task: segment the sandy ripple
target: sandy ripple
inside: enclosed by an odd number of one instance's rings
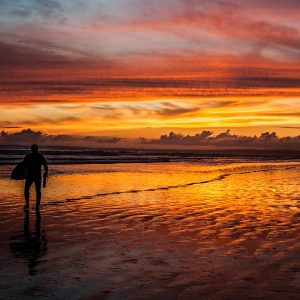
[[[300,164],[290,163],[276,164],[246,164],[212,167],[189,164],[179,164],[145,165],[126,173],[123,169],[118,172],[106,173],[55,175],[49,182],[49,186],[44,197],[44,204],[56,202],[60,205],[45,205],[41,211],[41,223],[37,227],[34,209],[30,211],[29,230],[24,228],[24,215],[21,209],[20,186],[14,182],[0,180],[2,202],[0,219],[1,229],[0,249],[1,259],[0,299],[41,299],[45,298],[62,299],[297,299],[300,292],[300,191],[299,186]],[[76,200],[68,202],[72,198]]]

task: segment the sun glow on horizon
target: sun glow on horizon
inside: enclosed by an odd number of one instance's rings
[[[221,1],[198,1],[176,0],[170,2],[134,0],[127,4],[123,1],[84,1],[79,9],[78,4],[67,0],[59,1],[54,0],[48,3],[28,1],[17,7],[15,1],[0,1],[1,26],[0,31],[0,77],[0,128],[12,132],[15,128],[30,128],[56,134],[95,135],[110,134],[134,137],[150,137],[167,133],[169,129],[185,132],[196,132],[204,128],[235,129],[242,133],[261,133],[262,129],[276,130],[279,134],[296,135],[300,122],[300,77],[299,42],[300,30],[299,15],[294,2],[287,1],[283,4],[274,0],[244,2],[236,0]]]
[[[3,105],[0,114],[2,122],[7,125],[2,128],[7,130],[11,127],[30,128],[34,130],[46,131],[50,134],[60,134],[99,135],[119,132],[131,137],[137,137],[144,136],[142,131],[148,128],[145,132],[147,138],[151,127],[155,132],[156,137],[159,131],[162,135],[171,128],[178,131],[194,132],[198,130],[209,128],[224,129],[236,129],[242,133],[254,132],[257,134],[261,133],[262,128],[275,128],[286,127],[285,131],[279,128],[279,132],[292,135],[297,135],[296,126],[299,120],[298,114],[293,112],[300,110],[300,98],[249,98],[237,97],[235,98],[208,98],[181,100],[132,101],[108,102],[87,102],[67,104],[54,103],[40,104],[30,104],[23,106],[13,105]],[[12,128],[8,131],[17,130]]]

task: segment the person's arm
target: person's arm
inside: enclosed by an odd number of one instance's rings
[[[44,168],[44,175],[42,176],[47,177],[48,175],[48,166],[45,158],[43,156],[43,160],[42,164]]]
[[[46,161],[44,157],[42,155],[43,160],[42,163],[44,168],[43,181],[43,186],[45,189],[47,180],[48,172],[48,166]]]

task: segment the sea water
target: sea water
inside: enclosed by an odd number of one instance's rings
[[[35,210],[34,187],[31,191],[31,206],[28,212],[23,211],[23,182],[9,180],[9,174],[13,166],[1,165],[0,195],[0,299],[177,299],[211,299],[297,299],[300,292],[300,190],[299,186],[300,164],[296,162],[252,162],[239,160],[231,163],[224,161],[206,163],[192,162],[54,165],[50,165],[49,177],[46,189],[42,189],[42,204],[39,214]]]

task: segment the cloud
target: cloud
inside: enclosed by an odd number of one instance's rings
[[[215,136],[214,137],[212,131],[205,130],[200,133],[193,135],[184,135],[171,132],[167,135],[163,135],[158,139],[141,139],[142,144],[176,147],[195,146],[202,148],[210,148],[231,149],[235,148],[254,149],[296,149],[300,150],[300,136],[292,137],[283,137],[279,138],[275,132],[267,132],[263,133],[259,136],[251,136],[253,137],[231,134],[230,129]]]
[[[6,73],[2,77],[0,103],[7,103],[7,101],[18,103],[30,103],[39,102],[43,103],[58,102],[87,102],[122,101],[149,99],[164,99],[171,98],[180,99],[208,97],[237,96],[241,95],[246,96],[298,96],[300,88],[300,79],[294,76],[299,72],[296,70],[290,74],[284,74],[286,77],[279,77],[273,76],[276,72],[263,67],[259,70],[249,68],[247,72],[243,69],[235,69],[235,74],[212,78],[213,74],[223,73],[221,69],[211,67],[209,74],[200,75],[200,70],[198,76],[190,79],[184,78],[128,78],[121,76],[118,78],[101,78],[101,74],[96,78],[83,77],[81,70],[77,69],[70,70],[70,68],[64,68],[56,73],[60,78],[50,78],[54,75],[41,74],[37,73],[32,79],[31,77],[25,78],[23,72],[19,72],[17,76],[13,71],[15,79],[10,79],[3,67],[3,74]],[[198,65],[201,71],[201,64],[195,61],[193,69]]]
[[[170,132],[169,134],[163,135],[158,139],[149,139],[142,137],[138,139],[127,139],[118,137],[108,136],[104,137],[90,136],[58,135],[49,135],[39,131],[34,131],[30,129],[26,129],[13,133],[9,133],[3,130],[0,135],[0,145],[26,145],[34,143],[45,146],[61,146],[84,147],[112,147],[117,148],[128,147],[147,148],[149,149],[154,148],[201,149],[261,149],[270,150],[275,149],[286,150],[300,150],[300,135],[295,137],[278,137],[275,132],[265,132],[258,136],[248,136],[232,134],[229,129],[214,136],[214,131],[206,130],[194,135],[185,135],[178,133]]]
[[[70,57],[66,57],[61,55],[50,53],[43,50],[38,50],[32,47],[17,46],[13,44],[6,43],[0,42],[0,60],[1,68],[16,67],[41,67],[50,66],[55,67],[60,66],[60,67],[68,65],[69,66],[74,65],[74,61]],[[80,62],[76,61],[76,65]]]
[[[46,127],[49,132],[70,133],[75,134],[79,132],[88,134],[112,130],[118,131],[149,127],[161,129],[160,133],[164,132],[164,128],[204,128],[220,128],[245,127],[245,133],[250,125],[258,127],[265,125],[269,128],[298,125],[300,113],[300,102],[298,98],[245,98],[240,97],[224,98],[217,97],[186,100],[140,100],[122,101],[118,100],[101,102],[61,103],[47,103],[42,105],[36,103],[21,106],[10,103],[1,105],[0,118],[0,127],[15,126],[43,131]]]
[[[206,97],[265,96],[300,96],[300,44],[299,1],[256,0],[252,1],[233,0],[221,1],[176,0],[172,1],[146,0],[84,1],[30,0],[26,1],[2,0],[0,4],[0,65],[1,87],[0,104],[14,103],[18,105],[34,103],[128,101],[182,99],[198,99]],[[156,115],[167,118],[177,115],[184,116],[198,111],[197,106],[177,107],[166,106],[148,114],[148,116]],[[115,116],[122,116],[122,112],[115,110]],[[140,115],[147,114],[142,108]],[[139,110],[132,110],[137,115]]]
[[[29,45],[20,42],[16,44],[12,42],[0,42],[0,60],[1,68],[5,69],[14,67],[20,69],[25,67],[32,68],[34,73],[35,68],[46,68],[54,70],[57,68],[76,67],[78,68],[83,66],[88,67],[96,64],[90,59],[88,53],[82,52],[71,46],[67,46],[62,49],[59,44],[45,40],[32,40],[33,44]],[[112,66],[110,60],[98,57],[96,62],[98,67],[103,67],[108,68]]]
[[[225,14],[213,8],[209,11],[197,11],[193,10],[186,11],[182,14],[174,17],[180,22],[181,22],[195,26],[197,25],[202,28],[206,28],[224,36],[228,38],[232,38],[238,40],[250,41],[256,47],[264,47],[268,45],[277,45],[289,47],[299,50],[300,46],[299,37],[299,31],[297,28],[280,24],[276,24],[248,16],[241,16],[243,9],[242,5],[232,10],[231,9],[231,14]],[[256,43],[260,41],[260,45]]]
[[[251,1],[250,5],[244,1],[209,1],[175,0],[170,3],[155,0],[113,1],[56,1],[44,0],[42,1],[28,1],[22,5],[15,1],[6,2],[2,7],[4,21],[1,32],[6,34],[5,41],[18,44],[21,39],[26,46],[38,46],[37,40],[42,39],[60,46],[60,50],[69,49],[71,43],[73,48],[84,52],[96,59],[99,53],[104,54],[108,57],[124,56],[127,58],[132,55],[141,54],[151,58],[151,54],[174,52],[186,53],[195,51],[201,54],[209,53],[242,55],[257,49],[268,47],[275,47],[278,52],[291,53],[288,48],[292,48],[299,52],[299,30],[297,21],[284,23],[273,16],[280,15],[282,19],[295,15],[295,4],[290,2],[283,5],[278,1],[271,1],[272,5],[267,5],[263,2]],[[20,20],[20,15],[24,16],[26,20]]]
[[[277,13],[276,8],[282,9],[283,6],[274,1],[271,9],[263,4],[248,5],[239,1],[212,1],[204,3],[203,1],[176,1],[182,4],[169,7],[158,3],[156,7],[145,1],[141,1],[136,12],[133,8],[131,14],[125,18],[114,19],[110,22],[96,21],[86,25],[86,30],[100,33],[107,32],[112,33],[112,38],[116,32],[131,38],[140,33],[154,41],[160,36],[165,36],[160,43],[149,43],[147,48],[135,47],[132,52],[149,49],[156,53],[160,49],[185,52],[197,49],[203,54],[208,51],[212,53],[233,53],[238,56],[246,52],[251,52],[258,49],[258,56],[263,48],[270,47],[276,49],[287,57],[292,53],[289,48],[294,49],[298,54],[299,61],[299,29],[296,22],[286,25],[272,16]],[[281,17],[293,15],[294,6],[284,5],[285,9],[281,11]],[[134,42],[128,45],[136,46]]]
[[[25,129],[21,131],[14,133],[9,133],[3,130],[2,131],[0,137],[0,144],[5,145],[17,145],[15,144],[24,145],[36,143],[46,146],[69,146],[88,147],[92,147],[109,146],[118,144],[122,140],[117,137],[102,137],[88,136],[80,137],[82,136],[62,135],[49,135],[44,133],[40,131],[34,131],[30,129]]]
[[[40,23],[51,22],[55,21],[62,22],[66,21],[66,18],[64,14],[64,8],[62,4],[58,1],[50,0],[29,0],[25,1],[12,0],[8,1],[0,1],[0,7],[3,11],[9,17],[13,17],[22,18],[28,21],[37,21]]]

